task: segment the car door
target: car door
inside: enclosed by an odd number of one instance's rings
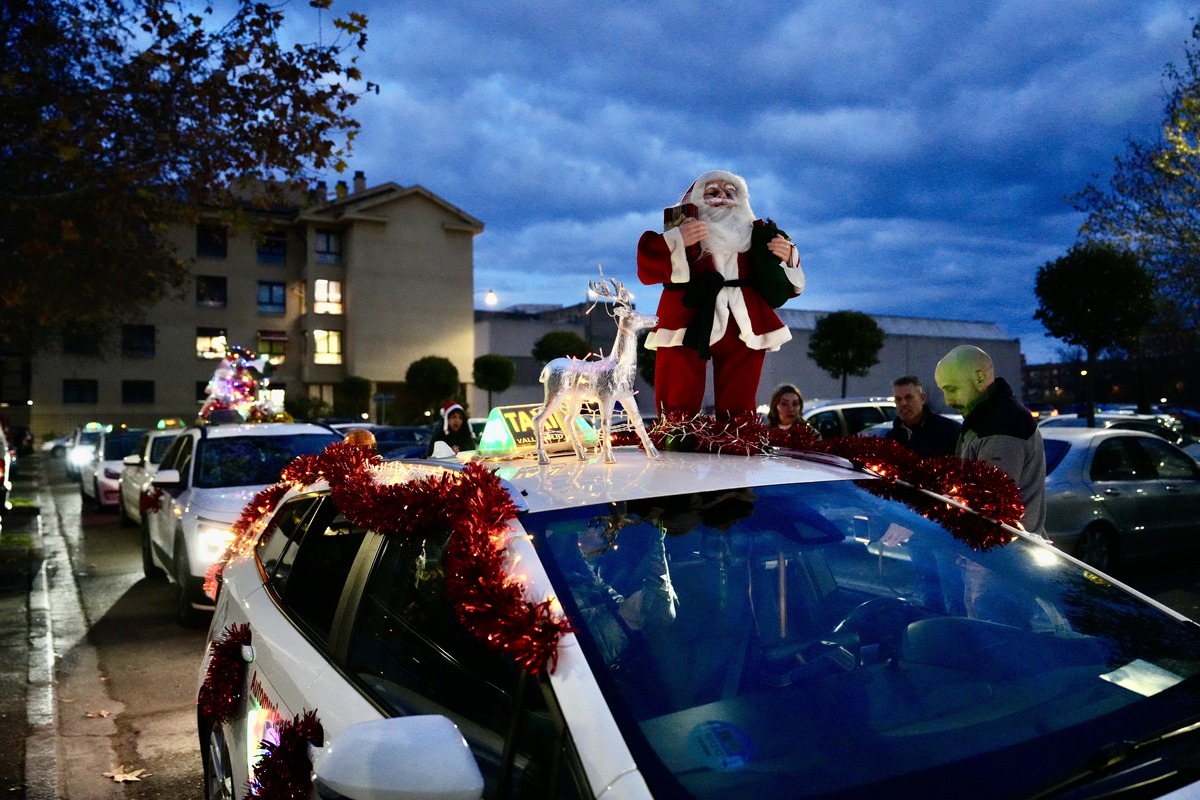
[[[391,716],[429,714],[449,717],[461,730],[484,776],[486,797],[551,797],[567,799],[592,796],[546,677],[523,674],[508,656],[488,648],[461,624],[447,593],[442,555],[446,535],[433,533],[423,541],[405,542],[399,536],[386,539],[364,589],[347,647],[344,671]]]
[[[1158,549],[1157,531],[1147,526],[1146,521],[1154,511],[1150,507],[1159,493],[1157,478],[1144,452],[1133,436],[1116,435],[1097,439],[1088,468],[1090,486],[1096,499],[1102,504],[1103,513],[1118,527],[1122,556],[1137,556]]]
[[[148,505],[149,513],[145,515],[144,523],[147,529],[151,546],[159,554],[162,565],[170,574],[173,569],[175,522],[174,510],[178,499],[189,484],[189,471],[193,452],[194,442],[192,435],[183,435],[176,440],[164,458],[161,469],[178,471],[181,483],[173,486],[154,484],[147,488],[150,498]]]
[[[247,562],[236,564],[229,589],[237,594],[221,604],[213,625],[214,633],[237,623],[250,624],[253,660],[247,670],[243,712],[230,722],[227,739],[234,775],[248,775],[261,754],[260,742],[271,739],[279,725],[307,711],[316,711],[328,743],[336,740],[337,733],[355,722],[381,718],[378,710],[330,664],[330,636],[347,579],[369,533],[348,523],[322,495],[303,495],[282,505],[256,547],[255,571],[247,570]],[[247,581],[257,584],[250,592],[243,587]]]
[[[1192,459],[1164,440],[1152,435],[1133,440],[1143,449],[1156,477],[1152,496],[1148,495],[1145,524],[1156,529],[1154,540],[1156,551],[1177,550],[1197,546],[1197,534],[1200,530],[1200,469]]]

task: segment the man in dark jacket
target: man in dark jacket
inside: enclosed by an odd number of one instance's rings
[[[1043,534],[1046,514],[1045,491],[1046,466],[1041,435],[1033,416],[1015,397],[1011,388],[1003,378],[995,378],[991,357],[978,347],[964,345],[954,348],[936,366],[935,381],[944,394],[946,403],[964,415],[957,455],[964,459],[983,461],[999,468],[1009,475],[1018,487],[1026,508],[1022,523],[1027,531]]]
[[[933,412],[927,402],[927,395],[919,378],[911,375],[905,375],[893,380],[893,397],[897,411],[897,417],[886,437],[901,443],[920,456],[925,457],[955,454],[961,426],[958,422]]]

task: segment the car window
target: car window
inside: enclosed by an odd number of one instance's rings
[[[840,420],[836,411],[829,410],[815,413],[808,421],[811,426],[815,428],[822,438],[832,438],[842,435]]]
[[[842,412],[847,428],[847,433],[852,435],[871,425],[886,421],[887,418],[879,407],[871,406],[856,406],[843,408]]]
[[[1196,480],[1198,471],[1196,464],[1185,454],[1175,449],[1159,439],[1139,439],[1138,442],[1145,451],[1158,477],[1163,479],[1176,480]]]
[[[367,533],[365,529],[351,524],[339,514],[335,504],[329,499],[315,509],[306,521],[295,529],[290,546],[282,554],[272,579],[272,585],[277,589],[283,609],[301,624],[320,642],[327,642],[342,593],[352,566]]]
[[[178,470],[182,481],[187,482],[189,478],[189,473],[194,443],[194,438],[190,436],[181,436],[177,442],[177,446],[172,448],[160,468]]]
[[[368,580],[349,649],[348,670],[394,715],[445,714],[460,727],[478,761],[485,780],[485,797],[578,797],[575,773],[568,766],[574,759],[555,756],[565,746],[556,714],[551,714],[538,684],[520,691],[522,681],[537,681],[521,673],[508,657],[488,649],[461,625],[446,592],[443,562],[444,538],[412,544],[389,538]],[[506,739],[514,731],[510,785],[501,788]]]
[[[159,464],[174,441],[176,437],[170,436],[160,436],[155,438],[151,441],[150,448],[150,452],[148,460],[149,464]],[[139,452],[143,451],[143,448],[139,447]]]
[[[1090,470],[1091,479],[1095,481],[1122,481],[1145,480],[1151,477],[1143,456],[1131,439],[1124,437],[1116,437],[1102,440],[1097,443]]]
[[[301,525],[313,510],[319,498],[311,497],[298,497],[281,506],[273,516],[269,527],[259,539],[256,546],[256,554],[264,574],[277,595],[282,595],[290,572],[289,568],[279,569],[286,550],[293,549],[291,545]],[[290,558],[287,562],[290,568]]]
[[[1062,461],[1071,447],[1069,443],[1058,439],[1044,439],[1043,443],[1044,447],[1044,453],[1047,464],[1046,473],[1050,476]]]
[[[195,483],[198,488],[214,488],[271,484],[277,482],[284,467],[299,455],[320,453],[328,444],[340,440],[335,434],[291,434],[287,435],[210,437],[200,442]]]
[[[140,432],[113,434],[105,437],[103,459],[110,461],[118,461],[135,452],[141,436]]]
[[[160,463],[160,469],[167,470],[176,469],[176,463],[178,462],[180,450],[183,448],[185,440],[190,441],[191,436],[182,436],[172,442]]]

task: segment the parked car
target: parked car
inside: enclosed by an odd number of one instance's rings
[[[894,420],[897,415],[893,399],[889,397],[865,397],[825,401],[805,410],[802,415],[804,420],[825,439],[857,434],[864,429],[873,425]]]
[[[1041,426],[1047,462],[1047,511],[1046,534],[1056,546],[1105,571],[1112,570],[1123,560],[1153,554],[1197,548],[1200,544],[1200,467],[1190,456],[1155,435],[1115,427],[1097,428]]]
[[[1193,439],[1184,432],[1182,424],[1169,415],[1154,414],[1144,415],[1105,412],[1095,414],[1094,419],[1097,427],[1113,428],[1146,432],[1157,436],[1175,445],[1182,446],[1190,443]],[[1060,415],[1039,420],[1040,427],[1087,427],[1087,418],[1074,415],[1064,416]]]
[[[211,600],[201,592],[207,569],[223,551],[230,538],[230,529],[245,505],[259,491],[278,480],[281,471],[295,456],[316,453],[342,437],[326,426],[304,423],[254,423],[250,424],[202,425],[187,428],[174,440],[151,480],[143,507],[142,536],[143,569],[148,578],[165,574],[179,586],[177,617],[182,625],[202,621],[202,613],[212,608]]]
[[[91,500],[102,508],[119,506],[120,496],[119,481],[125,457],[134,452],[144,431],[140,429],[116,428],[102,432],[95,446],[92,460],[81,468],[80,493],[84,501]]]
[[[74,479],[80,479],[82,468],[93,460],[95,452],[95,446],[105,429],[105,425],[98,422],[90,422],[74,430],[65,451],[65,470],[68,476]]]
[[[458,481],[482,481],[458,463],[401,465],[288,489],[250,530],[243,556],[224,567],[198,694],[198,723],[207,797],[230,797],[269,774],[252,771],[263,750],[305,714],[320,723],[321,739],[302,749],[313,765],[287,763],[324,797],[784,798],[956,796],[978,798],[1163,794],[1200,778],[1196,717],[1200,704],[1200,626],[1036,538],[1003,527],[1011,543],[984,548],[969,531],[925,517],[916,496],[894,486],[880,492],[874,475],[834,457],[742,456],[663,452],[658,460],[627,446],[616,450],[616,464],[566,455],[542,467],[531,457],[498,461],[492,469],[517,510],[473,558],[468,527],[493,520],[486,506],[445,505],[458,524],[412,523]],[[526,602],[510,613],[489,604],[464,607],[449,590],[451,552],[487,577],[493,545]],[[507,653],[525,652],[539,607],[569,622],[544,670],[520,671]],[[426,477],[427,504],[413,498],[400,506],[394,483]],[[224,705],[220,719],[203,711],[213,696]]]
[[[182,428],[166,428],[146,431],[142,434],[133,452],[124,457],[119,478],[119,505],[118,512],[121,523],[127,525],[140,525],[142,519],[141,506],[142,496],[158,466],[173,440],[180,434]]]
[[[10,496],[12,487],[11,480],[11,473],[13,462],[12,456],[7,439],[1,427],[0,430],[0,527],[5,519],[11,506]]]
[[[430,429],[426,426],[377,426],[370,429],[375,437],[377,450],[382,457],[389,458],[419,458],[424,456],[431,434]]]

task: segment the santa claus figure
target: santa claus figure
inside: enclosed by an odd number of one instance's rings
[[[645,232],[638,243],[638,278],[647,285],[663,284],[656,328],[650,333],[645,346],[656,351],[655,404],[658,411],[694,415],[700,412],[706,384],[707,362],[712,360],[715,409],[719,418],[753,413],[765,352],[776,350],[792,336],[773,309],[802,292],[805,282],[796,246],[769,220],[757,220],[750,207],[745,179],[726,171],[709,171],[698,177],[683,197],[682,205],[669,210],[665,232]]]

